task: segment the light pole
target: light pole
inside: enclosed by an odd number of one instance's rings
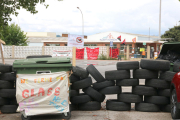
[[[160,1],[160,5],[159,18],[159,38],[161,38],[161,0]]]
[[[82,17],[82,34],[84,38],[84,25],[83,14],[80,8],[78,6],[77,9],[79,9],[81,11]]]

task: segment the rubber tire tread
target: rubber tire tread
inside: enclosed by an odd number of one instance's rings
[[[136,95],[129,92],[124,92],[120,94],[118,94],[118,101],[122,102],[131,103],[139,103],[143,101],[143,96],[141,95]]]
[[[79,94],[79,90],[70,90],[70,97],[78,96]]]
[[[170,93],[171,95],[170,90],[171,89],[158,89],[158,96],[161,96],[170,97]]]
[[[8,98],[12,98],[16,97],[16,89],[0,89],[0,97]]]
[[[165,105],[160,106],[161,111],[163,112],[167,112],[171,113],[171,105],[169,104]]]
[[[4,73],[0,74],[0,80],[14,81],[16,80],[16,74],[14,72],[10,72],[8,73]]]
[[[148,86],[158,88],[165,89],[169,89],[170,87],[170,85],[167,81],[159,79],[146,79],[145,81],[145,85]]]
[[[152,87],[145,86],[141,85],[143,86],[133,86],[132,89],[132,93],[138,95],[143,95],[152,96],[156,96],[157,94],[157,90],[156,89]]]
[[[88,87],[92,85],[92,81],[91,77],[87,77],[89,78],[86,78],[82,80],[72,83],[72,89],[76,90],[81,89]]]
[[[176,73],[176,72],[167,71],[163,72],[161,70],[160,75],[160,79],[164,80],[169,81],[171,82],[173,78]]]
[[[139,84],[139,79],[133,79],[132,78],[128,79],[116,80],[116,86],[138,86]]]
[[[0,97],[0,106],[3,105],[8,105],[9,103],[9,99]]]
[[[168,97],[162,96],[145,96],[144,98],[144,102],[149,103],[151,103],[161,105],[170,104],[170,99]]]
[[[82,79],[83,79],[87,78],[89,74],[88,71],[82,68],[77,66],[73,66],[72,69],[74,75],[78,76]]]
[[[98,91],[100,92],[100,93],[105,95],[112,94],[120,94],[122,91],[121,87],[117,86],[110,86],[105,88],[104,88]]]
[[[173,68],[173,72],[180,72],[180,63],[174,63]]]
[[[18,105],[4,105],[2,106],[1,107],[1,112],[4,113],[16,113],[16,112]]]
[[[0,89],[13,89],[14,88],[14,84],[15,83],[11,82],[4,80],[0,80]]]
[[[111,71],[105,71],[105,78],[108,80],[114,80],[125,79],[129,79],[130,77],[130,70],[113,70]]]
[[[90,74],[97,82],[101,82],[105,81],[105,79],[102,75],[96,68],[94,65],[90,64],[86,69]]]
[[[80,104],[78,104],[78,110],[87,111],[91,111],[100,110],[101,108],[101,103],[96,101],[91,101],[91,102]]]
[[[0,72],[3,73],[8,72],[12,72],[12,65],[8,64],[4,64],[0,63]]]
[[[105,98],[105,95],[102,94],[98,92],[98,91],[91,87],[87,87],[89,88],[84,88],[83,91],[84,92],[87,94],[96,101],[101,102],[103,102]]]
[[[80,96],[75,96],[70,98],[70,101],[71,99],[72,104],[76,104],[85,103],[93,100],[92,99],[89,95],[78,95]]]
[[[113,81],[106,81],[98,83],[99,82],[93,83],[93,88],[97,90],[102,89],[106,87],[113,86],[115,85],[115,81],[111,80]]]
[[[158,71],[154,71],[145,69],[135,69],[137,70],[133,70],[133,78],[138,79],[157,79],[158,77]]]
[[[117,70],[126,70],[135,69],[139,69],[139,61],[129,61],[127,62],[117,62],[117,65],[116,63]]]
[[[18,105],[16,98],[11,98],[9,103],[11,104],[9,105]]]
[[[140,67],[143,69],[153,70],[160,71],[166,71],[170,70],[170,61],[166,60],[157,60],[145,59],[141,59],[140,63]]]
[[[78,110],[78,105],[74,104],[70,104],[70,111],[74,111]]]
[[[80,77],[73,74],[71,74],[71,76],[69,78],[71,83],[76,82],[81,80]]]
[[[158,105],[150,103],[136,103],[135,105],[135,109],[136,111],[147,112],[160,112],[160,107]]]
[[[111,100],[107,100],[106,103],[106,108],[107,110],[120,111],[130,111],[131,109],[131,103],[120,102],[117,100],[109,99]]]

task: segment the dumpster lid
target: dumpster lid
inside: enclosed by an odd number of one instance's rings
[[[178,52],[176,53],[180,53],[180,42],[167,42],[163,44],[160,54],[167,54],[168,50]]]
[[[70,59],[68,58],[31,58],[33,59],[29,59],[15,60],[13,63],[13,65],[23,65],[38,64],[64,64],[71,63]]]

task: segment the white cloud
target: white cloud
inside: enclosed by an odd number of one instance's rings
[[[26,11],[22,9],[19,11],[19,15],[18,17],[21,28],[26,32],[30,31],[45,32],[68,32],[74,34],[82,34],[82,16],[80,12],[77,8],[79,6],[83,13],[84,23],[84,34],[88,35],[108,31],[117,31],[133,33],[144,34],[149,34],[149,26],[151,29],[151,34],[158,35],[159,27],[159,0],[64,0],[60,2],[56,0],[46,0],[46,3],[50,5],[47,10],[43,5],[37,5],[38,14],[33,15]],[[172,27],[176,24],[176,22],[180,20],[180,2],[177,0],[162,0],[162,33]],[[12,16],[13,20],[12,22],[19,23],[16,17]]]

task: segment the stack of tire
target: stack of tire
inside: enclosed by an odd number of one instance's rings
[[[17,109],[18,105],[16,99],[16,90],[15,85],[16,77],[16,73],[12,71],[12,65],[6,64],[0,64],[0,109],[1,113],[15,113]]]
[[[161,111],[166,112],[170,112],[170,83],[171,79],[169,75],[174,76],[171,74],[173,73],[169,71],[170,69],[170,62],[165,60],[156,60],[142,59],[140,63],[140,65],[141,69],[137,69],[133,71],[133,77],[136,79],[145,79],[145,85],[135,86],[132,89],[132,93],[140,96],[142,101],[143,95],[144,97],[144,101],[135,104],[135,109],[136,111],[151,112],[157,112]],[[159,78],[159,74],[160,72],[160,76]]]
[[[104,77],[100,74],[98,70],[92,65],[89,65],[86,70],[82,68],[77,66],[72,68],[73,73],[70,77],[70,80],[72,84],[71,86],[70,95],[71,106],[71,110],[82,110],[86,111],[99,110],[101,109],[101,102],[103,102],[105,98],[105,95],[102,94],[92,87],[92,80],[90,76],[89,78],[89,72],[93,78],[98,82],[103,81],[105,81]],[[85,93],[79,93],[79,92],[81,90]]]
[[[133,94],[130,92],[122,92],[121,90],[123,86],[138,86],[139,84],[139,79],[134,79],[130,73],[130,69],[131,70],[135,71],[133,70],[139,69],[139,62],[137,61],[133,61],[129,62],[118,62],[116,66],[117,66],[117,70],[107,71],[105,73],[105,78],[110,81],[113,81],[113,83],[116,79],[116,86],[107,87],[99,91],[102,93],[107,94],[117,94],[117,99],[115,99],[107,100],[106,104],[106,108],[107,110],[120,111],[130,111],[131,109],[131,103],[139,103],[143,101],[143,99],[142,95],[139,95]]]

